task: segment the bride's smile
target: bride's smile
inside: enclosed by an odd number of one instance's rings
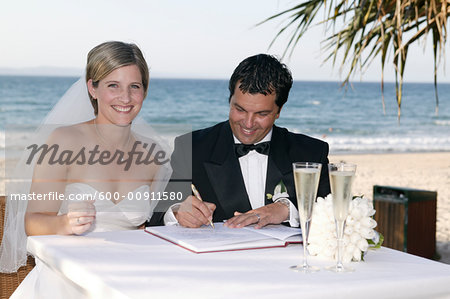
[[[118,112],[123,113],[129,113],[133,107],[134,106],[126,106],[112,105],[111,107]]]

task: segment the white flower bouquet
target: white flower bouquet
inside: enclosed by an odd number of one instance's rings
[[[378,225],[372,217],[375,213],[372,204],[366,197],[354,197],[350,204],[349,214],[347,218],[344,233],[342,256],[342,261],[345,262],[363,260],[364,255],[368,249],[372,249],[379,248],[383,241],[384,237],[373,229]],[[324,198],[319,197],[314,206],[311,228],[310,229],[308,250],[311,255],[326,257],[336,259],[337,257],[337,246],[336,229],[333,212],[332,195],[330,194]]]

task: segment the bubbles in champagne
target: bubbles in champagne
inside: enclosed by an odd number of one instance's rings
[[[350,203],[352,196],[351,197],[352,184],[354,176],[354,171],[330,171],[330,181],[331,189],[333,196],[333,204],[334,214],[336,221],[345,221],[347,217]]]
[[[294,172],[294,176],[297,199],[298,205],[298,209],[301,223],[308,222],[311,218],[312,213],[313,209],[313,204],[316,198],[317,190],[319,182],[320,176],[320,169],[314,168],[297,168]],[[302,226],[302,230],[304,229]]]

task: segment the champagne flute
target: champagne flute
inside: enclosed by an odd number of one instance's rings
[[[331,189],[333,200],[333,210],[335,219],[338,251],[337,260],[336,264],[325,269],[335,272],[351,272],[355,270],[350,267],[344,267],[342,263],[342,249],[345,224],[349,211],[350,204],[352,197],[351,191],[356,169],[356,164],[336,163],[336,164],[328,164]]]
[[[293,169],[295,186],[298,205],[299,216],[303,239],[303,250],[304,252],[303,263],[300,265],[291,266],[290,268],[298,272],[309,273],[318,271],[319,267],[310,266],[307,261],[307,251],[308,239],[312,216],[314,203],[316,199],[317,191],[320,178],[320,174],[322,165],[320,163],[304,162],[293,163]]]

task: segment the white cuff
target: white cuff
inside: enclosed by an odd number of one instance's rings
[[[289,218],[282,222],[284,223],[289,222],[290,226],[293,227],[299,227],[299,216],[298,211],[294,204],[289,200],[288,195],[287,197],[281,196],[277,196],[274,202],[278,202],[281,200],[279,199],[286,200],[289,202]],[[282,193],[282,195],[286,194],[287,196],[287,193]]]
[[[280,199],[287,199],[289,203],[289,219],[288,219],[282,222],[284,223],[289,222],[290,226],[293,227],[298,227],[300,226],[299,219],[299,214],[297,209],[293,203],[289,200],[289,195],[286,191],[282,193],[276,193],[272,198],[272,202],[276,202]]]
[[[289,200],[290,204],[290,208],[289,206],[290,212],[290,216],[289,220],[287,220],[284,222],[289,221],[290,227],[298,227],[300,226],[299,219],[299,214],[297,209],[294,204],[290,201]]]
[[[181,204],[182,203],[178,203],[169,207],[169,208],[165,214],[163,219],[164,221],[164,225],[169,226],[178,224],[178,222],[174,214],[174,210],[178,208]]]

